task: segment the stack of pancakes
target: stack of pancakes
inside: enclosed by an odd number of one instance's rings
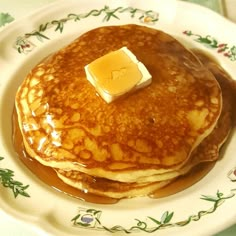
[[[23,81],[17,92],[15,101],[18,123],[23,140],[25,149],[30,156],[42,164],[54,168],[59,178],[69,185],[89,193],[116,198],[123,198],[147,195],[172,182],[179,176],[189,173],[193,167],[202,162],[211,162],[217,160],[220,147],[225,141],[232,126],[232,108],[231,100],[210,71],[202,64],[198,58],[184,47],[175,39],[164,32],[138,25],[124,25],[103,27],[92,30],[81,36],[69,45],[44,60],[34,68]],[[152,76],[152,81],[151,85],[108,104],[98,95],[93,87],[86,78],[84,66],[96,59],[112,51],[119,49],[125,46],[131,50],[146,67]]]

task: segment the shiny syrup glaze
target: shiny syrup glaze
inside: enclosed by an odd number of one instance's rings
[[[58,191],[74,197],[84,201],[96,203],[101,204],[113,204],[119,201],[119,200],[106,197],[97,196],[88,192],[79,190],[70,186],[66,184],[60,179],[58,177],[55,171],[51,168],[43,165],[38,162],[30,157],[25,150],[23,143],[22,137],[20,132],[18,124],[15,109],[13,115],[13,142],[15,150],[19,157],[22,162],[40,179],[45,183],[50,186],[54,189]],[[214,166],[215,162],[205,163],[200,164],[195,167],[187,174],[178,178],[173,182],[167,186],[157,191],[152,193],[149,197],[154,198],[159,198],[169,196],[179,192],[191,186],[196,183],[204,177]],[[217,78],[220,77],[221,83],[229,87],[231,91],[235,94],[236,88],[235,80],[234,82],[222,69],[221,74],[214,73]],[[208,63],[216,63],[213,59],[207,56],[200,51],[194,50],[194,53],[198,55],[206,66],[208,66]],[[233,96],[234,101],[236,102],[236,97]]]
[[[25,150],[22,138],[18,124],[17,119],[17,115],[15,110],[14,108],[13,115],[13,144],[16,152],[21,161],[26,165],[28,169],[30,169],[33,174],[34,174],[45,183],[50,186],[54,189],[61,192],[77,198],[81,200],[84,200],[90,202],[102,204],[112,204],[117,202],[118,200],[110,198],[97,196],[93,194],[89,193],[86,193],[82,191],[72,187],[64,183],[57,175],[53,168],[45,166],[41,164],[37,161],[29,156]]]

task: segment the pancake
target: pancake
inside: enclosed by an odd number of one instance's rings
[[[161,173],[178,168],[186,163],[192,151],[213,129],[219,117],[222,104],[220,87],[212,74],[187,50],[176,40],[163,32],[142,26],[132,25],[113,26],[98,28],[88,32],[83,35],[69,45],[35,67],[22,83],[16,95],[16,107],[20,127],[27,152],[34,158],[43,164],[51,167],[77,170],[92,175],[127,182],[134,181],[138,178]],[[127,46],[147,68],[154,78],[150,86],[127,97],[108,105],[97,95],[94,89],[85,78],[84,66],[99,57],[113,50]]]
[[[173,179],[163,181],[159,181],[143,183],[127,183],[115,181],[103,178],[95,178],[91,176],[78,171],[67,171],[60,169],[57,172],[58,177],[64,182],[69,185],[73,187],[81,190],[88,193],[112,198],[117,199],[126,198],[130,198],[140,196],[145,196],[152,192],[162,188],[170,183]]]
[[[109,180],[102,178],[95,178],[77,171],[57,170],[56,171],[59,178],[69,185],[84,191],[85,190],[90,193],[106,196],[114,198],[119,198],[141,196],[152,194],[153,191],[157,191],[172,182],[178,177],[186,174],[196,166],[204,162],[213,162],[219,159],[220,149],[227,139],[234,124],[234,106],[235,108],[234,100],[235,92],[232,86],[232,82],[221,68],[203,53],[195,50],[194,52],[204,65],[212,72],[219,83],[222,91],[223,105],[221,114],[214,129],[208,137],[206,137],[192,153],[187,163],[181,168],[175,171],[167,172],[163,174],[155,175],[140,179],[138,179],[136,183],[125,183]]]
[[[202,162],[212,162],[218,159],[220,147],[226,139],[230,130],[231,105],[226,98],[226,102],[222,102],[222,89],[211,71],[191,52],[171,36],[159,30],[137,25],[125,25],[121,26],[108,26],[94,29],[84,34],[67,46],[45,59],[30,72],[20,86],[16,94],[15,105],[17,118],[25,149],[28,155],[43,165],[53,168],[64,182],[76,188],[88,191],[95,194],[117,198],[141,196],[147,195],[175,180],[179,176],[188,173],[193,167]],[[152,76],[152,82],[149,86],[129,94],[109,104],[102,99],[86,78],[84,67],[94,60],[110,52],[125,47],[134,53],[138,60],[144,64]],[[107,191],[101,186],[107,186]]]

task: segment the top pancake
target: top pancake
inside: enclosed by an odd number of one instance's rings
[[[20,127],[27,152],[43,164],[57,168],[78,170],[93,175],[102,177],[114,173],[125,174],[136,173],[139,178],[143,170],[152,170],[152,174],[161,173],[170,169],[174,169],[186,163],[192,151],[203,139],[209,135],[215,126],[220,114],[222,105],[221,90],[213,75],[197,60],[195,56],[183,47],[177,40],[161,31],[137,25],[127,25],[123,26],[110,26],[95,29],[84,34],[69,45],[48,58],[35,67],[25,79],[19,88],[16,97],[16,107]],[[128,95],[112,103],[108,104],[98,96],[94,88],[85,77],[84,66],[104,55],[123,46],[128,47],[147,68],[152,76],[152,84],[144,89]]]

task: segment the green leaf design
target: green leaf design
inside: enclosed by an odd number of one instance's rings
[[[196,39],[196,41],[202,43],[210,45],[212,42],[213,41],[209,39],[209,36],[204,37],[198,36],[200,37]]]
[[[14,19],[9,13],[0,13],[0,27],[4,26],[8,23],[12,22]]]
[[[211,36],[210,35],[204,36],[202,36],[198,34],[193,33],[191,30],[186,30],[182,33],[189,37],[192,37],[194,41],[195,41],[201,44],[210,49],[217,50],[217,53],[221,54],[226,57],[230,59],[232,61],[236,61],[236,47],[235,45],[231,47],[226,43],[219,43],[219,41]]]
[[[100,212],[102,211],[93,209],[89,209],[85,212],[90,213],[91,213],[96,216],[97,214],[102,213]]]
[[[1,183],[3,187],[9,188],[11,189],[13,193],[15,198],[17,198],[18,195],[21,195],[25,197],[30,197],[30,196],[26,191],[26,189],[30,186],[28,185],[24,185],[19,181],[17,181],[13,179],[14,175],[14,171],[10,170],[11,169],[6,169],[0,168],[0,183]],[[0,156],[0,161],[1,161],[5,158],[1,157]]]
[[[161,218],[161,222],[162,224],[165,223],[166,219],[168,216],[168,211],[167,211],[165,212],[164,212]]]
[[[229,53],[229,57],[232,61],[236,61],[236,46],[234,46],[229,50],[228,55]]]
[[[63,32],[64,24],[63,20],[58,21],[56,20],[55,20],[51,22],[53,25],[56,25],[55,31],[59,31],[61,34]]]
[[[234,46],[231,48],[231,52],[236,55],[236,46]]]
[[[161,225],[162,223],[156,219],[152,217],[149,216],[148,218],[158,225],[158,224]]]
[[[76,215],[73,219],[72,217],[71,221],[75,223],[73,224],[76,224],[77,220],[80,218],[81,214]]]
[[[80,222],[77,224],[83,227],[89,227],[91,225],[87,223],[82,223]]]
[[[63,33],[66,23],[70,21],[74,21],[75,22],[80,21],[89,17],[96,17],[103,16],[102,20],[107,22],[112,20],[112,19],[116,20],[120,20],[120,15],[124,13],[129,14],[131,18],[135,17],[143,23],[149,24],[150,23],[156,23],[159,19],[159,14],[151,10],[146,11],[141,9],[129,7],[118,7],[114,9],[110,8],[110,7],[106,5],[100,9],[93,9],[88,12],[84,13],[74,14],[76,13],[70,13],[64,18],[58,20],[54,20],[40,24],[38,28],[31,32],[27,33],[23,36],[18,37],[22,40],[32,38],[30,37],[35,37],[38,41],[42,42],[46,39],[47,40],[51,39],[47,35],[47,30],[52,29],[56,32]],[[20,53],[24,52],[20,45],[18,40],[15,41],[15,47],[18,51]]]
[[[216,39],[213,39],[212,41],[212,45],[210,45],[214,48],[218,48],[218,43]]]
[[[201,199],[213,203],[211,207],[205,210],[200,210],[195,214],[188,216],[182,220],[177,222],[173,222],[174,212],[165,211],[158,220],[154,217],[148,216],[146,221],[138,219],[135,219],[136,223],[132,227],[126,228],[120,225],[117,225],[109,227],[103,224],[99,219],[101,211],[93,209],[88,209],[86,212],[94,213],[99,212],[99,215],[97,214],[94,215],[96,221],[98,225],[91,228],[100,230],[104,230],[108,232],[113,233],[122,232],[128,234],[136,232],[141,232],[152,233],[156,231],[166,229],[172,227],[183,227],[195,221],[199,221],[203,217],[213,213],[228,199],[235,197],[236,193],[236,189],[231,189],[230,194],[226,196],[219,191],[214,195],[202,195]],[[76,226],[83,227],[82,225],[79,219],[81,215],[78,215],[72,219],[72,220]],[[149,223],[151,222],[147,221],[150,220],[152,223],[150,226]],[[155,224],[157,225],[153,227],[153,222]],[[84,227],[88,227],[87,225]]]
[[[171,220],[174,214],[174,212],[171,212],[170,215],[168,211],[167,214],[167,215],[164,221],[165,224],[169,223]]]
[[[43,39],[45,39],[49,40],[49,38],[45,35],[39,32],[40,31],[34,31],[36,32],[29,33],[25,35],[27,38],[32,36],[36,36],[36,37],[39,41],[43,42]]]
[[[39,27],[39,31],[44,32],[47,28],[49,24],[50,23],[45,23],[47,24],[41,24]]]
[[[202,195],[201,199],[208,201],[216,202],[219,198],[218,196]]]

